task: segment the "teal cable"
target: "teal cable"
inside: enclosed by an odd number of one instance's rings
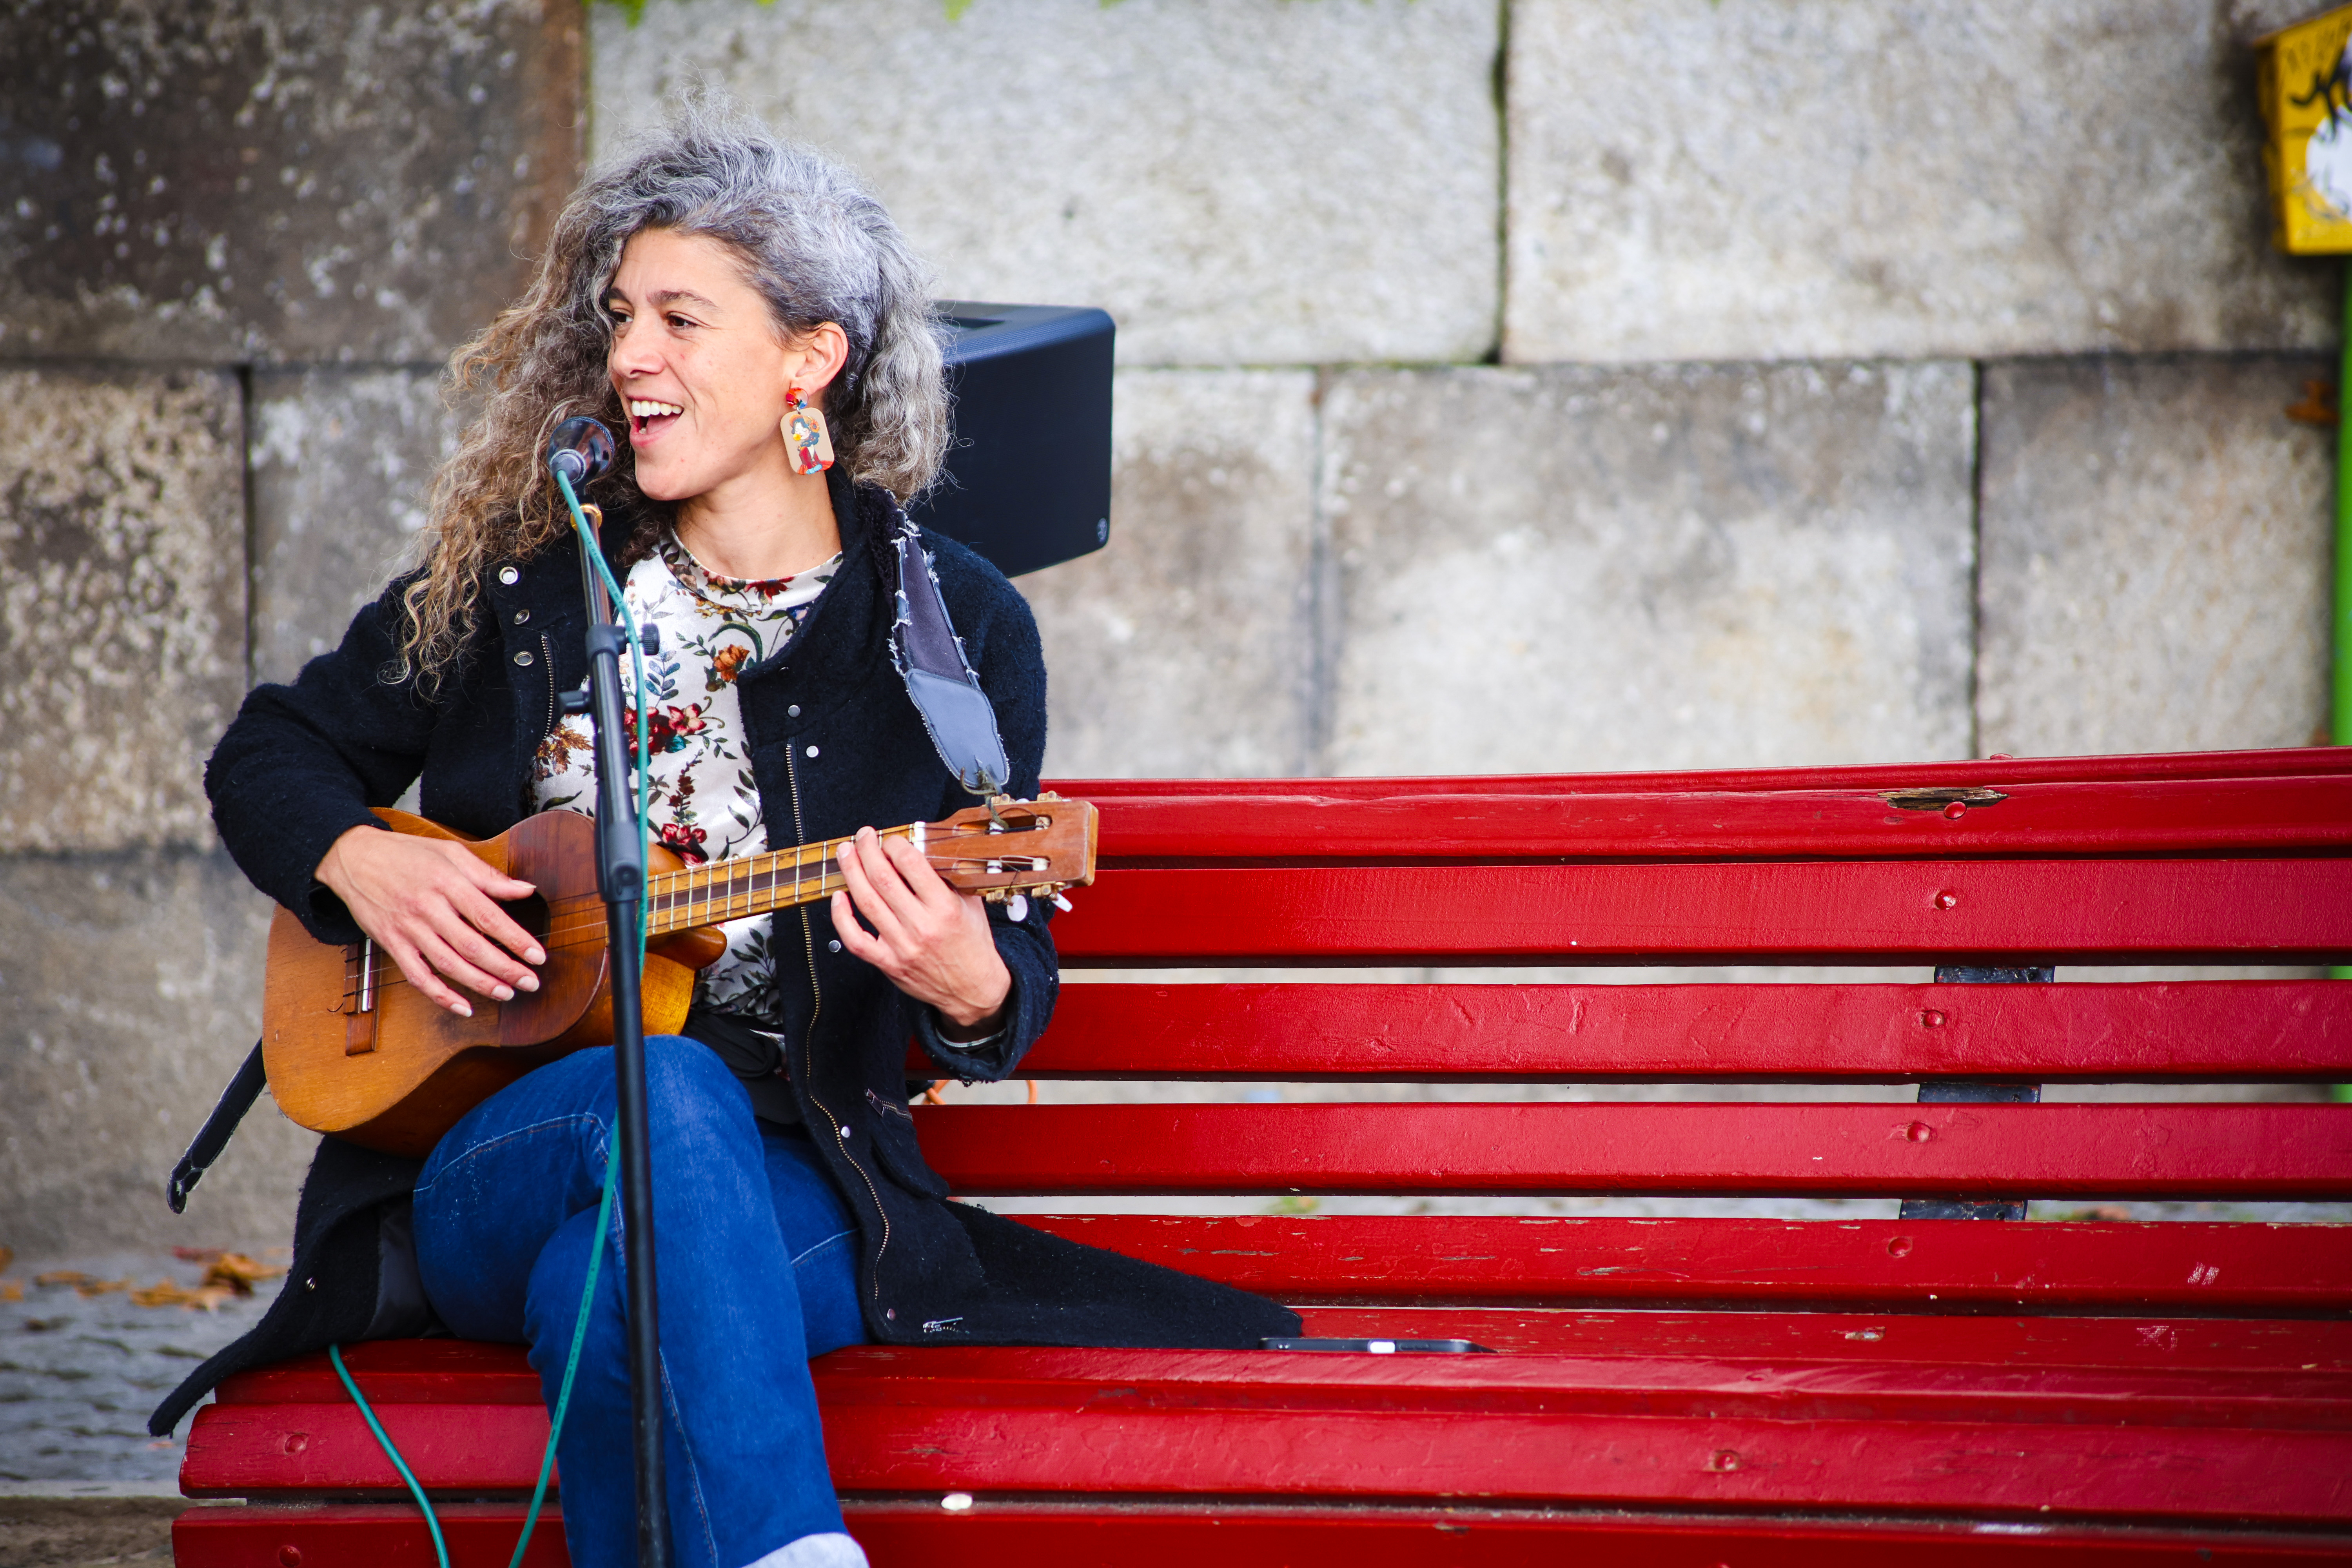
[[[449,1568],[449,1557],[436,1516],[424,1490],[393,1443],[344,1365],[337,1344],[330,1343],[328,1350],[331,1361],[339,1378],[354,1401],[373,1436],[424,1512],[440,1568]]]
[[[522,1530],[509,1568],[520,1568],[543,1504],[556,1458],[557,1442],[564,1422],[589,1321],[609,1223],[619,1166],[617,1138],[609,1145],[607,1166],[598,1214],[595,1244],[592,1247],[583,1294],[539,1477]]]

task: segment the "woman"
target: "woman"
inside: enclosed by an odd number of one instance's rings
[[[559,421],[586,412],[628,431],[623,460],[590,489],[606,516],[603,542],[640,622],[659,634],[648,668],[653,827],[688,858],[719,858],[857,832],[832,902],[729,927],[727,954],[701,977],[686,1036],[647,1042],[671,1533],[681,1563],[859,1564],[829,1484],[806,1359],[854,1342],[1249,1345],[1297,1321],[1268,1302],[1055,1239],[955,1203],[923,1161],[906,1104],[903,1050],[911,1033],[945,1074],[991,1079],[1010,1072],[1051,1015],[1058,978],[1042,904],[1013,915],[949,889],[912,848],[870,831],[971,805],[939,759],[887,655],[897,506],[931,480],[947,437],[939,332],[920,268],[883,210],[834,163],[703,108],[582,186],[559,220],[530,291],[454,363],[484,408],[438,481],[428,553],[291,686],[256,689],[207,768],[216,823],[241,867],[325,942],[372,937],[422,992],[455,1012],[534,987],[542,952],[499,906],[531,891],[450,844],[383,832],[370,811],[420,782],[422,813],[472,837],[499,834],[532,810],[592,808],[584,731],[559,705],[584,675],[579,556],[539,454]],[[630,1561],[633,1515],[619,1238],[594,1226],[614,1105],[610,1052],[593,1049],[543,1067],[474,1109],[418,1169],[326,1142],[306,1192],[294,1274],[303,1280],[247,1343],[195,1379],[343,1338],[416,1331],[394,1302],[405,1264],[395,1223],[376,1227],[374,1289],[337,1285],[373,1260],[341,1217],[412,1179],[415,1275],[434,1314],[459,1336],[525,1342],[552,1403],[593,1247],[607,1247],[560,1454],[565,1531],[578,1563]],[[1034,625],[1018,594],[978,556],[935,538],[937,580],[1004,738],[1014,794],[1034,794],[1045,741],[1044,674]]]

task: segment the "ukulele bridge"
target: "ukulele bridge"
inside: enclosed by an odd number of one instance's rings
[[[361,942],[346,946],[346,984],[339,1011],[346,1013],[346,1056],[372,1053],[376,1046],[378,959],[372,938],[363,938]]]

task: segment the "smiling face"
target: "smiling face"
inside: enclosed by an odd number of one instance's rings
[[[794,479],[779,427],[795,384],[814,403],[840,363],[840,329],[828,322],[798,346],[785,342],[763,300],[727,247],[704,237],[648,228],[629,238],[605,301],[614,324],[607,371],[626,411],[637,485],[647,497],[676,502],[791,482]]]

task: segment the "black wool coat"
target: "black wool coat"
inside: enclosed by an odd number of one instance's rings
[[[860,1292],[868,1334],[880,1342],[1254,1348],[1262,1336],[1297,1334],[1297,1316],[1265,1300],[1057,1238],[947,1198],[947,1184],[924,1163],[906,1102],[905,1046],[911,1034],[948,1076],[1004,1078],[1046,1026],[1059,983],[1045,901],[1033,900],[1022,921],[992,904],[992,931],[1013,980],[1005,1031],[980,1056],[940,1037],[935,1016],[835,942],[828,904],[777,913],[776,945],[807,961],[782,966],[788,1071],[803,1121],[862,1233]],[[327,942],[359,940],[348,911],[311,873],[334,840],[418,782],[422,815],[473,837],[499,835],[530,814],[530,763],[560,715],[558,697],[585,680],[584,619],[577,546],[568,538],[533,556],[488,568],[473,644],[432,698],[407,681],[388,683],[400,621],[396,585],[357,616],[340,648],[311,661],[291,685],[256,688],[212,756],[205,777],[222,841],[249,878]],[[938,757],[887,653],[895,585],[881,563],[897,510],[884,491],[850,486],[835,474],[844,563],[790,644],[738,676],[741,711],[771,844],[782,847],[945,815],[972,803]],[[405,1204],[419,1165],[327,1139],[305,1184],[288,1287],[259,1326],[203,1366],[155,1412],[151,1426],[166,1433],[205,1390],[234,1371],[346,1341],[427,1331],[433,1321],[416,1281]],[[996,717],[1020,796],[1035,794],[1045,742],[1045,672],[1035,626],[1024,600],[990,563],[951,541],[928,537],[942,595]]]

